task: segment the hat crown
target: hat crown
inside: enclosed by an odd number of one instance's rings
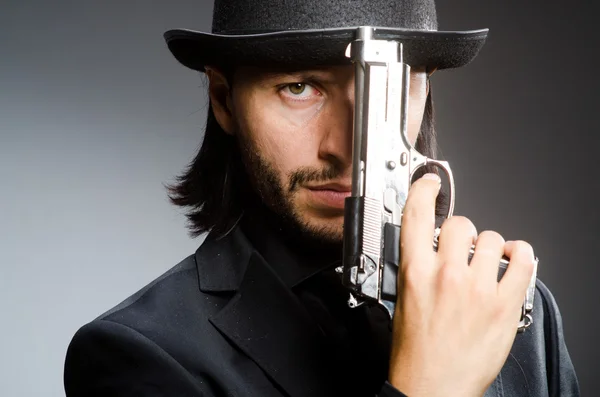
[[[370,26],[402,28],[413,30],[437,30],[437,18],[434,0],[214,0],[212,32],[220,34],[244,34],[291,30],[306,30],[361,26],[365,25]]]

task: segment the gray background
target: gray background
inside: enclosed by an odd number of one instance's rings
[[[192,252],[201,241],[187,238],[183,214],[168,204],[162,184],[170,181],[189,162],[201,140],[207,99],[201,77],[175,63],[161,39],[162,31],[176,27],[210,29],[212,1],[81,1],[2,1],[0,9],[0,296],[1,327],[0,396],[63,396],[62,367],[67,344],[78,327],[116,304]],[[600,219],[596,201],[600,114],[596,108],[599,83],[593,59],[599,46],[594,9],[573,1],[568,9],[565,2],[500,0],[439,2],[441,29],[455,30],[488,27],[492,30],[488,43],[476,61],[462,70],[440,72],[433,77],[442,154],[453,166],[458,192],[456,213],[469,216],[481,230],[494,229],[511,239],[529,239],[541,260],[539,275],[553,291],[563,313],[566,336],[584,395],[594,395],[600,384],[595,359],[600,352],[600,344],[592,339],[599,332],[598,297],[594,293],[598,270],[596,225]]]

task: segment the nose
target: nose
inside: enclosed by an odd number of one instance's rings
[[[353,74],[346,78],[339,92],[332,96],[326,117],[324,132],[320,142],[318,157],[332,164],[349,175],[352,161],[352,139],[354,123],[354,81]]]

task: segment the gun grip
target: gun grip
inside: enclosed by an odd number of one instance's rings
[[[384,234],[383,267],[381,287],[381,299],[395,303],[397,295],[397,287],[398,269],[400,261],[400,226],[389,223],[384,224]]]
[[[355,287],[355,280],[350,280],[350,274],[349,269],[360,266],[360,258],[362,250],[362,237],[363,239],[362,223],[364,208],[364,198],[351,196],[345,199],[344,218],[343,253],[343,260],[344,272],[342,280],[344,285],[351,288]]]

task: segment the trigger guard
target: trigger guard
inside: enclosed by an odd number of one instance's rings
[[[448,218],[452,217],[454,209],[455,203],[455,190],[453,174],[447,161],[441,161],[433,159],[425,158],[425,162],[419,165],[414,171],[415,171],[425,165],[432,165],[444,171],[448,180],[449,186],[449,199],[448,212],[445,217]]]

